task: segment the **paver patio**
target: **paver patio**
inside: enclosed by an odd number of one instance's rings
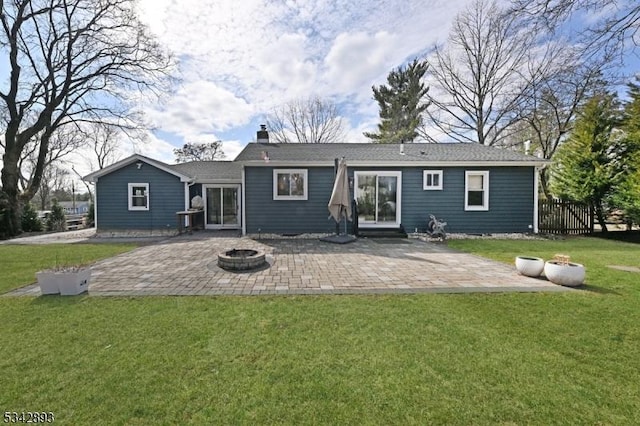
[[[98,262],[93,265],[89,294],[95,296],[138,295],[221,295],[375,293],[550,291],[565,291],[570,290],[541,279],[534,279],[518,275],[513,266],[448,249],[445,245],[414,240],[360,239],[350,244],[338,245],[311,239],[289,239],[255,240],[248,238],[221,237],[215,233],[200,232],[190,236],[176,237]],[[271,266],[259,271],[244,273],[229,272],[217,267],[217,253],[233,248],[264,250]],[[9,293],[13,295],[37,295],[40,291],[35,284]]]

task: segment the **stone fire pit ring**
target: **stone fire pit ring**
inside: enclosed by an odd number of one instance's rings
[[[217,265],[224,270],[236,272],[242,272],[255,270],[264,267],[267,263],[265,252],[260,250],[250,249],[230,249],[218,253]]]

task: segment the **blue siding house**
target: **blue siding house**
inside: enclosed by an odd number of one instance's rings
[[[176,234],[178,227],[178,218],[177,213],[191,208],[191,200],[198,194],[205,203],[203,225],[207,228],[239,228],[240,224],[241,168],[239,164],[226,161],[194,162],[171,165],[136,154],[105,168],[85,176],[84,180],[95,183],[95,207],[97,232],[101,234],[124,235],[166,235]]]
[[[346,158],[352,198],[358,207],[358,226],[359,230],[403,228],[406,232],[425,231],[431,213],[447,223],[447,232],[482,233],[520,233],[537,231],[537,168],[544,166],[546,161],[510,150],[470,144],[288,144],[250,143],[238,156],[235,161],[243,164],[245,196],[244,208],[245,218],[243,228],[245,233],[326,233],[335,231],[335,222],[329,218],[327,206],[332,190],[335,158]]]
[[[333,187],[335,159],[344,158],[347,163],[351,194],[358,211],[358,230],[396,229],[408,232],[425,231],[430,214],[447,222],[447,232],[482,233],[512,233],[537,232],[538,168],[546,166],[545,160],[510,150],[471,144],[378,144],[356,143],[318,144],[270,144],[263,131],[258,134],[260,142],[249,143],[234,161],[194,162],[170,165],[137,154],[84,178],[96,184],[96,219],[98,233],[175,233],[177,229],[176,213],[190,208],[192,199],[198,195],[204,202],[204,227],[208,229],[238,229],[244,234],[269,233],[286,234],[335,232],[336,223],[329,217],[328,204]]]

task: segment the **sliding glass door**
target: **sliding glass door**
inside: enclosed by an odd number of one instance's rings
[[[220,185],[216,186],[212,185],[210,186],[205,186],[206,209],[205,214],[206,219],[205,223],[205,227],[209,229],[230,228],[238,228],[240,225],[240,189],[238,185]]]
[[[354,172],[355,180],[355,196],[359,214],[359,226],[366,227],[394,227],[400,225],[401,180],[401,172],[374,171],[370,172],[358,172]]]

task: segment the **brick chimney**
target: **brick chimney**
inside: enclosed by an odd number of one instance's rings
[[[261,130],[257,131],[257,142],[260,143],[269,143],[269,135],[267,130],[266,129],[266,125],[262,124],[260,125],[260,129]]]

